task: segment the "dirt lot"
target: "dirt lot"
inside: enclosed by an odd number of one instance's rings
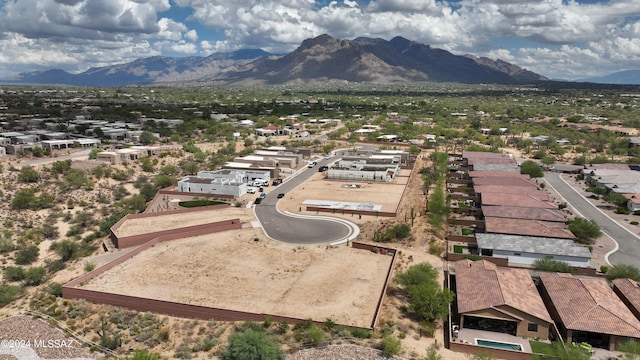
[[[392,257],[346,247],[328,247],[324,245],[303,247],[270,241],[253,241],[254,237],[261,236],[260,229],[247,229],[189,238],[158,244],[87,283],[84,288],[236,310],[280,315],[324,321],[328,317],[341,324],[366,327],[370,326]]]
[[[369,203],[381,205],[381,211],[386,212],[394,212],[397,208],[410,175],[410,170],[402,170],[399,175],[394,181],[387,183],[375,183],[359,182],[339,180],[325,180],[326,173],[318,173],[313,176],[302,185],[297,187],[293,191],[286,194],[284,198],[279,201],[278,208],[282,211],[289,211],[298,213],[311,214],[305,210],[306,205],[301,204],[306,200],[329,200],[345,202]],[[362,216],[362,220],[355,216],[347,215],[343,218],[359,223],[370,220],[372,216]],[[357,184],[361,186],[360,188],[345,188],[341,186],[344,184]],[[334,214],[326,213],[322,215],[329,215],[334,216]]]
[[[254,221],[255,219],[252,209],[234,207],[230,206],[226,209],[206,210],[201,211],[167,215],[161,213],[157,216],[153,217],[130,219],[124,222],[120,228],[116,230],[116,235],[123,237],[153,232],[214,222],[235,218],[239,218],[245,227],[250,221]]]

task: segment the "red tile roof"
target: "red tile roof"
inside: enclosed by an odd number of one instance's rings
[[[540,208],[555,209],[558,207],[551,202],[542,200],[532,196],[517,194],[483,192],[480,198],[481,206],[493,205],[512,206],[534,208]]]
[[[569,274],[549,273],[540,272],[540,278],[561,321],[567,329],[636,338],[640,338],[640,323],[614,292],[605,280],[590,278],[576,278]]]
[[[506,218],[520,219],[537,220],[559,222],[566,222],[566,217],[562,212],[554,209],[521,207],[513,206],[482,206],[482,212],[485,217]]]
[[[613,279],[613,284],[618,290],[636,310],[638,312],[640,312],[640,284],[636,281],[629,279]]]
[[[462,260],[455,262],[457,300],[459,313],[466,313],[486,309],[507,306],[524,312],[551,324],[552,320],[534,284],[528,271],[524,269],[506,268],[499,268],[494,264],[483,260],[479,261]]]
[[[502,186],[518,186],[537,187],[536,182],[532,180],[518,177],[483,177],[479,178],[473,178],[473,186],[491,185]]]
[[[576,239],[572,232],[568,230],[565,224],[560,222],[555,222],[535,220],[489,217],[485,217],[485,232],[488,233],[509,234],[520,235],[546,237],[568,239]]]
[[[540,190],[536,187],[510,186],[486,185],[476,185],[473,190],[477,193],[491,193],[512,194],[516,194],[525,195],[544,201],[552,201],[548,194]]]

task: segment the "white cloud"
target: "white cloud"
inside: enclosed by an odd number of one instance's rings
[[[0,50],[8,49],[0,55],[0,68],[10,69],[17,47],[22,47],[27,56],[18,61],[39,67],[47,64],[83,68],[95,53],[102,55],[97,63],[114,63],[161,52],[207,55],[216,51],[230,51],[242,48],[258,48],[277,53],[294,50],[304,39],[326,33],[336,37],[349,39],[361,36],[389,39],[398,36],[448,50],[457,54],[471,53],[512,62],[550,77],[580,78],[595,73],[600,74],[638,66],[640,56],[640,0],[614,0],[588,4],[573,0],[468,0],[452,1],[430,0],[336,0],[329,3],[309,0],[172,0],[173,6],[189,7],[193,12],[187,20],[171,19],[166,11],[172,6],[168,0],[11,0],[0,3]],[[225,35],[225,39],[208,39],[205,32],[191,29],[186,25],[193,21]],[[527,47],[518,50],[514,45],[518,39],[523,40]],[[503,39],[513,39],[507,45],[501,46]]]

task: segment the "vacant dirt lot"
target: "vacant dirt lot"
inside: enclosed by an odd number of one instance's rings
[[[205,210],[194,212],[188,212],[169,215],[157,212],[158,216],[142,218],[129,219],[122,224],[116,231],[116,235],[121,236],[129,236],[190,226],[237,218],[244,224],[247,224],[255,219],[252,209],[240,208],[230,206],[225,209]]]
[[[283,211],[299,212],[309,214],[302,203],[306,200],[329,200],[345,202],[353,202],[377,204],[382,206],[381,211],[386,212],[394,212],[397,208],[410,175],[410,170],[402,170],[399,175],[394,181],[387,183],[375,183],[359,182],[336,180],[325,180],[326,173],[318,173],[312,177],[302,185],[297,187],[291,192],[287,193],[285,197],[279,201],[278,208]],[[345,218],[355,222],[361,222],[371,218],[364,215],[360,221],[357,216],[347,215]],[[361,186],[360,188],[343,188],[342,184],[357,184]],[[328,212],[322,215],[333,215]]]
[[[392,257],[346,247],[309,246],[303,247],[268,241],[253,241],[254,237],[261,237],[260,229],[246,229],[189,238],[158,244],[87,283],[84,288],[235,310],[313,319],[323,321],[329,317],[338,323],[366,327],[370,326]]]

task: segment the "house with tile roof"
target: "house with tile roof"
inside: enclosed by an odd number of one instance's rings
[[[540,293],[564,340],[569,343],[573,342],[578,343],[586,342],[595,347],[616,351],[617,345],[631,339],[640,340],[640,322],[618,296],[604,279],[592,278],[579,278],[570,274],[550,273],[539,273],[540,281]]]
[[[522,219],[546,221],[566,223],[567,219],[566,215],[560,211],[555,209],[522,207],[514,206],[482,206],[482,214],[486,217],[503,218]]]
[[[524,337],[548,339],[550,331],[553,330],[553,321],[542,300],[528,270],[498,267],[494,264],[487,261],[473,261],[466,259],[455,262],[455,280],[457,308],[460,319],[460,329],[464,328],[498,332]]]
[[[626,278],[622,278],[620,279],[616,279],[612,281],[613,290],[620,298],[635,316],[640,320],[640,283],[634,280]]]
[[[486,233],[505,234],[529,236],[536,236],[552,238],[576,240],[575,236],[567,227],[565,223],[559,222],[544,221],[538,220],[501,218],[487,217],[486,215],[484,220]]]

